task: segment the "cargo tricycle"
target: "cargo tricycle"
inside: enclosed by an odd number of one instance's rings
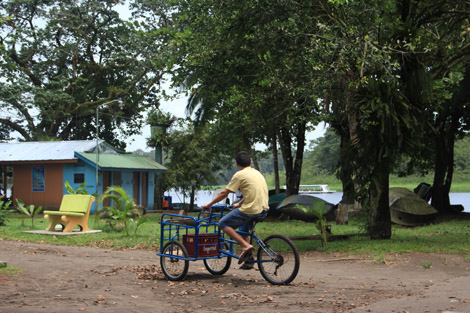
[[[166,278],[172,281],[184,280],[189,268],[189,261],[202,260],[207,270],[214,275],[222,275],[228,271],[231,265],[232,258],[240,259],[234,248],[239,247],[237,242],[229,237],[219,229],[218,220],[233,207],[226,205],[211,206],[210,211],[201,211],[197,217],[193,216],[166,213],[161,216],[160,250],[157,254],[160,258],[161,268]],[[251,232],[236,231],[243,237],[249,237],[251,244],[255,247],[252,257],[247,259],[244,263],[252,263],[257,265],[261,274],[265,280],[274,285],[283,285],[288,284],[294,280],[298,273],[300,261],[298,252],[292,241],[284,235],[274,234],[262,240],[255,235],[255,225],[261,220],[252,220],[253,226]]]

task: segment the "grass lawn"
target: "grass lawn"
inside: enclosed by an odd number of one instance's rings
[[[407,178],[391,177],[390,182],[390,187],[403,187],[412,190],[418,186],[420,182],[426,182],[432,184],[432,177],[420,178]],[[455,181],[452,183],[450,192],[470,192],[470,179],[463,179],[460,181]],[[341,182],[337,179],[329,177],[319,181],[328,184],[331,190],[342,191],[342,186]],[[274,186],[270,186],[271,189],[274,189]]]
[[[256,230],[259,237],[263,238],[275,233],[282,234],[291,237],[306,237],[311,239],[294,241],[299,251],[319,251],[327,253],[365,254],[379,256],[393,253],[414,252],[427,252],[457,254],[462,254],[470,259],[470,220],[452,221],[413,228],[392,225],[392,238],[388,240],[370,240],[367,236],[359,235],[364,233],[364,224],[359,218],[350,218],[348,225],[337,225],[331,222],[332,235],[354,235],[345,240],[329,241],[327,249],[323,248],[320,240],[313,240],[310,236],[319,234],[314,224],[295,220],[287,221],[266,221],[257,225]],[[15,240],[62,245],[76,245],[123,249],[145,249],[154,251],[158,250],[160,238],[160,214],[147,214],[148,221],[140,226],[135,233],[134,225],[130,227],[129,237],[124,231],[119,232],[109,227],[106,222],[90,217],[89,224],[90,229],[102,229],[101,233],[81,235],[61,236],[44,235],[23,233],[28,230],[44,230],[48,223],[39,215],[34,221],[34,226],[32,226],[31,220],[19,214],[10,214],[6,226],[0,226],[0,240]]]

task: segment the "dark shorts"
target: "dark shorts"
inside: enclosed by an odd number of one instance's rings
[[[263,219],[267,216],[268,210],[265,210],[258,214],[245,214],[239,211],[239,208],[236,208],[220,219],[219,223],[219,227],[222,229],[229,226],[235,229],[240,228],[239,231],[250,232],[252,228],[252,223],[249,222],[255,218]]]

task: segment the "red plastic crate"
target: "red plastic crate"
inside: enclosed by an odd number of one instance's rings
[[[198,257],[202,257],[215,256],[218,254],[218,249],[217,245],[218,241],[218,234],[208,234],[204,233],[198,235]],[[189,234],[187,235],[183,235],[183,242],[187,249],[189,257],[195,257],[195,234]]]

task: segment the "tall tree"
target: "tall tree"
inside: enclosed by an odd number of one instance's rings
[[[165,70],[166,61],[162,61],[167,54],[163,53],[160,46],[153,44],[157,39],[155,34],[141,32],[138,25],[120,19],[113,7],[121,1],[91,1],[11,0],[0,2],[0,11],[3,17],[8,17],[0,27],[1,60],[0,73],[4,80],[0,87],[0,107],[9,115],[0,117],[0,124],[5,125],[16,131],[21,140],[68,139],[89,139],[95,136],[90,130],[96,126],[95,112],[101,104],[123,97],[124,108],[117,107],[115,102],[108,108],[100,108],[99,120],[101,138],[123,149],[125,144],[117,138],[113,130],[120,125],[126,125],[122,128],[124,136],[139,132],[142,121],[142,113],[147,107],[156,105],[155,98],[159,88],[158,84]]]
[[[453,82],[456,86],[454,90],[450,89],[452,96],[446,100],[438,108],[434,120],[434,130],[431,137],[434,141],[435,153],[434,174],[432,198],[432,206],[442,213],[452,212],[451,208],[449,194],[454,174],[454,162],[456,161],[454,155],[455,140],[463,135],[465,131],[470,130],[470,63],[470,58],[467,56],[467,67],[463,73],[457,71],[449,73],[448,81]]]
[[[174,188],[190,198],[189,208],[193,210],[195,201],[195,194],[202,186],[215,184],[217,180],[217,174],[224,162],[219,162],[219,152],[210,140],[205,129],[200,129],[196,130],[190,120],[180,120],[178,125],[169,132],[165,141],[165,145],[169,161],[166,164],[168,171],[166,175],[167,188]]]
[[[441,114],[434,114],[452,92],[442,81],[449,81],[449,73],[459,69],[450,60],[461,59],[465,55],[468,44],[462,40],[466,35],[461,31],[467,27],[468,1],[446,1],[442,0],[431,3],[418,1],[371,1],[365,2],[353,1],[343,6],[337,5],[324,6],[326,20],[344,48],[339,49],[338,55],[348,55],[343,59],[337,59],[337,69],[345,74],[339,79],[331,79],[332,86],[350,86],[346,91],[346,97],[334,99],[340,102],[334,107],[336,112],[336,124],[343,135],[348,134],[354,158],[349,162],[357,169],[352,173],[355,178],[364,178],[358,181],[360,186],[365,186],[365,197],[369,202],[369,232],[372,238],[388,238],[390,234],[388,200],[388,179],[389,171],[400,155],[407,154],[417,159],[416,153],[426,148],[424,131],[429,130],[434,118]],[[442,108],[462,116],[454,109],[445,104]],[[433,92],[433,86],[443,88],[441,92]],[[443,120],[452,120],[448,114]],[[346,119],[348,127],[343,127]]]
[[[186,1],[181,0],[167,11],[169,19],[173,21],[175,30],[173,43],[177,43],[179,56],[177,74],[175,78],[177,85],[184,84],[188,91],[193,93],[189,109],[215,121],[220,128],[228,131],[221,132],[221,139],[226,147],[231,145],[251,151],[256,142],[272,143],[275,137],[279,143],[286,169],[288,193],[296,193],[299,186],[305,140],[305,133],[315,120],[318,113],[318,100],[314,90],[319,77],[312,69],[312,60],[305,56],[312,50],[311,29],[307,27],[312,21],[309,16],[313,11],[307,3],[296,1],[214,1],[208,0]]]

